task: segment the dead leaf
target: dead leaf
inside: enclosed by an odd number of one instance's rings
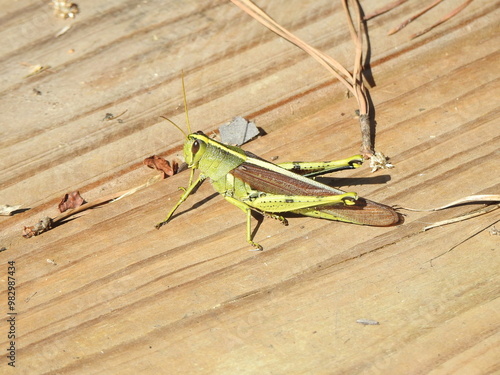
[[[143,160],[143,164],[150,168],[158,170],[163,172],[163,178],[166,178],[167,176],[171,176],[177,173],[178,168],[178,164],[173,160],[172,167],[169,162],[163,158],[156,155],[154,155]]]
[[[74,191],[68,194],[65,194],[58,206],[60,212],[62,213],[66,211],[67,210],[76,208],[86,203],[85,201],[78,191]]]

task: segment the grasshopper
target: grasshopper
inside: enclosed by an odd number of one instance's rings
[[[186,136],[183,148],[185,160],[191,170],[188,187],[181,189],[185,192],[163,221],[155,226],[159,228],[168,222],[177,209],[205,179],[209,178],[215,190],[227,200],[246,213],[246,241],[258,250],[263,250],[261,245],[253,241],[251,222],[252,211],[274,218],[288,226],[287,220],[280,214],[290,213],[325,219],[372,226],[393,226],[403,222],[403,216],[390,207],[359,197],[356,193],[343,191],[319,182],[312,178],[324,174],[340,170],[358,168],[364,160],[360,154],[346,159],[327,162],[297,162],[274,164],[238,147],[227,145],[210,138],[201,131],[192,133],[187,112],[186,98],[184,93],[184,105],[186,109],[186,118],[189,134],[187,135],[175,124],[167,119]],[[199,177],[193,182],[196,168],[200,170]]]

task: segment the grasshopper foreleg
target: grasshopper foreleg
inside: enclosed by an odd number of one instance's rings
[[[155,225],[156,229],[158,229],[162,226],[166,224],[170,219],[176,210],[189,196],[206,178],[207,177],[202,174],[201,173],[197,180],[193,183],[191,183],[192,181],[192,177],[191,175],[190,181],[190,185],[186,188],[181,188],[184,192],[180,199],[168,214],[166,218],[161,222]]]

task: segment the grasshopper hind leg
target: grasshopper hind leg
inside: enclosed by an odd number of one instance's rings
[[[278,166],[303,176],[311,178],[329,173],[330,173],[347,169],[352,169],[359,168],[363,162],[363,157],[360,155],[355,155],[345,159],[323,162],[291,162],[279,163]]]

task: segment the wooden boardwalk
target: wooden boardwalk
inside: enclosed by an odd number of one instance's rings
[[[500,218],[498,210],[465,222],[422,232],[425,225],[475,210],[478,204],[430,213],[407,213],[405,225],[392,228],[371,228],[308,218],[292,218],[287,228],[268,218],[258,228],[255,239],[264,246],[264,252],[250,252],[245,239],[245,215],[216,195],[208,182],[182,206],[170,224],[159,230],[153,229],[181,195],[177,188],[188,183],[186,171],[116,202],[80,214],[51,231],[27,240],[21,237],[21,229],[44,216],[57,216],[56,206],[65,193],[78,189],[88,201],[142,184],[156,173],[142,165],[142,159],[156,153],[171,159],[181,153],[182,135],[159,116],[184,124],[180,75],[184,71],[191,124],[209,134],[238,114],[254,121],[267,134],[243,147],[265,158],[281,161],[337,159],[358,153],[360,139],[353,98],[346,98],[344,87],[305,53],[274,35],[228,1],[134,1],[83,1],[74,21],[55,18],[46,2],[4,2],[0,25],[0,113],[0,204],[18,204],[30,210],[0,220],[0,307],[1,373],[8,373],[7,262],[16,262],[16,373],[23,374],[408,374],[490,374],[500,372],[499,237],[489,233]],[[499,194],[499,17],[498,1],[476,0],[456,17],[422,37],[410,42],[407,36],[429,25],[462,2],[448,1],[391,38],[386,32],[422,5],[415,1],[369,22],[370,60],[375,86],[369,89],[376,108],[376,148],[390,156],[396,168],[371,174],[368,167],[339,174],[347,178],[344,189],[386,204],[422,208],[436,207],[471,194]],[[352,48],[340,1],[259,2],[271,16],[302,38],[351,67]],[[382,3],[364,1],[366,14]],[[374,319],[379,325],[359,325],[358,319]],[[48,69],[27,78],[38,65]],[[119,119],[105,120],[106,114],[120,115]]]

